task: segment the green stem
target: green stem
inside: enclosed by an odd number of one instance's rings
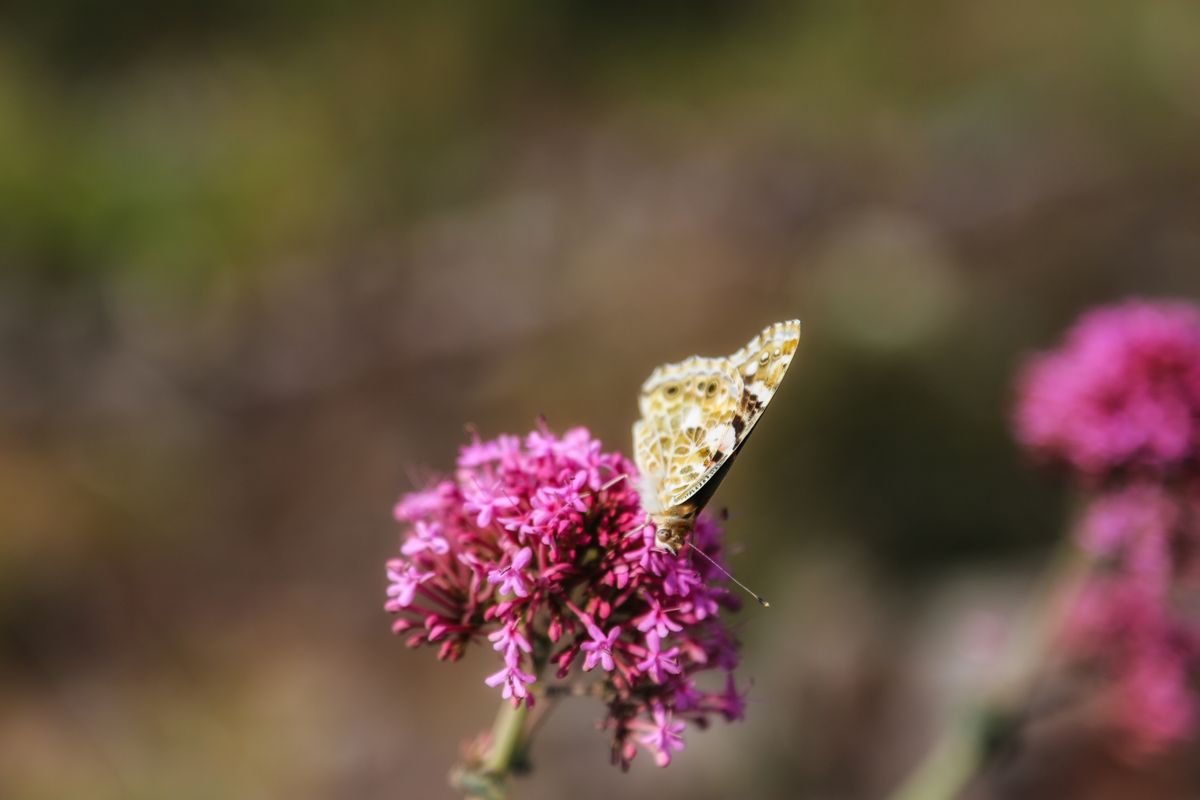
[[[979,714],[963,714],[955,721],[918,767],[892,796],[890,800],[945,800],[956,796],[976,772],[979,761],[983,722]]]
[[[513,773],[529,771],[527,756],[531,737],[552,706],[543,705],[541,713],[532,725],[528,724],[529,706],[523,702],[516,707],[508,700],[503,700],[496,715],[486,752],[472,752],[463,762],[452,769],[449,778],[451,786],[461,791],[465,798],[476,800],[509,800],[509,778]],[[533,651],[533,671],[536,679],[540,679],[545,669],[551,646],[550,640],[543,636],[532,637]],[[547,699],[542,684],[529,688],[531,694],[540,696],[543,702]]]
[[[988,742],[997,719],[1020,725],[1026,715],[1022,706],[1027,707],[1037,680],[1046,669],[1050,655],[1048,644],[1060,627],[1071,598],[1076,594],[1087,567],[1086,561],[1070,539],[1066,537],[1056,549],[1035,601],[1027,607],[1006,662],[982,696],[962,708],[949,723],[926,757],[891,796],[891,800],[951,800],[959,795],[973,776],[978,774],[990,756]]]
[[[524,703],[514,708],[510,701],[502,701],[492,728],[492,746],[483,764],[484,771],[495,774],[507,774],[511,767],[515,756],[520,752],[528,709]]]
[[[525,726],[528,710],[524,704],[514,708],[510,701],[503,700],[493,724],[490,745],[486,753],[474,763],[469,762],[455,767],[450,774],[450,784],[463,793],[464,797],[476,800],[509,800],[509,777],[524,745]]]

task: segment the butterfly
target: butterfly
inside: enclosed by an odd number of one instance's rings
[[[685,543],[701,510],[705,507],[775,394],[792,361],[799,342],[801,324],[797,319],[770,325],[738,351],[725,358],[692,357],[678,363],[657,367],[642,386],[639,401],[640,418],[633,427],[635,461],[641,477],[637,491],[655,529],[655,546],[676,556]]]

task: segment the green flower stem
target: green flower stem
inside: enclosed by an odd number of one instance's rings
[[[524,703],[514,708],[510,701],[505,700],[501,702],[492,730],[492,746],[482,766],[487,773],[507,775],[511,768],[515,756],[521,752],[528,709]]]
[[[914,772],[909,777],[898,791],[891,796],[891,800],[941,800],[955,797],[975,773],[980,762],[982,735],[984,723],[981,714],[966,712],[958,717]]]
[[[515,708],[509,700],[503,700],[500,705],[492,729],[490,746],[478,763],[456,766],[449,776],[451,785],[463,793],[464,798],[475,800],[509,800],[509,779],[516,761],[523,751],[528,710],[524,703]]]
[[[1005,728],[1021,723],[1037,680],[1044,675],[1052,655],[1048,645],[1058,630],[1086,572],[1087,562],[1070,538],[1064,538],[1056,550],[1035,601],[1028,606],[1017,628],[1016,641],[999,673],[984,694],[958,711],[924,759],[891,796],[889,800],[951,800],[959,795],[971,779],[979,773],[993,754],[990,741],[997,730],[997,723],[1003,723]]]
[[[463,792],[464,797],[473,800],[509,800],[509,778],[515,772],[528,772],[528,750],[532,736],[554,704],[546,705],[546,693],[540,684],[527,690],[539,697],[542,710],[533,723],[529,724],[529,706],[523,702],[515,708],[509,699],[502,700],[492,727],[487,753],[477,754],[452,769],[449,778],[451,786]],[[550,647],[549,639],[539,637],[533,639],[534,653],[533,658],[534,676],[540,679],[545,670]]]

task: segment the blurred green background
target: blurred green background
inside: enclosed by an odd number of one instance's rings
[[[448,666],[388,635],[382,566],[400,541],[389,511],[398,494],[449,468],[468,421],[487,434],[528,431],[540,413],[557,429],[583,423],[626,452],[639,383],[660,362],[730,352],[775,319],[803,318],[802,357],[715,502],[730,508],[737,574],[773,600],[738,617],[752,697],[747,722],[688,734],[689,748],[665,771],[640,758],[630,776],[609,767],[598,705],[564,705],[542,735],[519,798],[879,798],[919,757],[949,708],[982,679],[1069,513],[1066,488],[1022,462],[1006,427],[1013,370],[1087,306],[1131,294],[1197,297],[1200,284],[1200,7],[1184,0],[977,3],[881,0],[443,3],[17,0],[0,9],[0,798],[450,798],[443,778],[462,741],[491,723],[490,652]],[[980,796],[1102,796],[1063,788],[1099,779],[1139,796],[1184,797],[1179,756],[1134,766],[1064,745],[1010,764],[1011,775],[977,787]]]

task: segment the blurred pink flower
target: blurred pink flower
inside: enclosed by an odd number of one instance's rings
[[[533,703],[537,684],[567,677],[575,666],[598,677],[608,713],[602,726],[612,734],[614,760],[626,768],[641,744],[664,767],[683,746],[684,719],[705,726],[713,715],[740,720],[745,704],[731,677],[738,660],[738,643],[720,617],[721,610],[737,610],[741,602],[717,582],[721,576],[711,564],[653,550],[653,535],[635,489],[634,467],[623,455],[608,452],[582,427],[557,436],[547,430],[468,443],[460,452],[454,479],[406,496],[395,507],[395,516],[407,529],[400,556],[388,561],[388,611],[398,616],[392,630],[405,635],[408,646],[439,645],[439,658],[457,661],[471,642],[488,638],[504,666],[484,680],[516,705]],[[721,563],[720,530],[707,517],[700,517],[693,535],[694,544]],[[725,692],[700,691],[693,678],[712,669],[725,674]],[[620,474],[631,479],[609,485]]]
[[[436,523],[429,523],[419,520],[415,523],[414,534],[407,539],[402,548],[402,555],[410,556],[427,549],[439,554],[448,553],[449,546],[445,539],[440,536],[440,525]]]
[[[587,654],[583,666],[583,671],[590,671],[599,663],[605,672],[613,671],[615,663],[612,656],[612,649],[621,633],[620,625],[614,627],[605,635],[599,628],[592,626],[589,631],[592,640],[581,645],[581,649]]]
[[[1171,537],[1181,519],[1179,504],[1163,486],[1148,482],[1138,482],[1100,494],[1089,502],[1078,534],[1081,546],[1096,556],[1109,561],[1119,562],[1124,569],[1141,574],[1152,573],[1168,577],[1172,566]]]
[[[1109,678],[1116,701],[1117,721],[1127,733],[1132,754],[1152,753],[1191,734],[1196,719],[1197,699],[1190,676],[1200,664],[1200,638],[1194,621],[1176,614],[1167,600],[1165,582],[1153,574],[1106,575],[1095,576],[1081,593],[1067,627],[1065,639],[1075,659],[1101,669]]]
[[[512,699],[515,705],[529,697],[525,685],[535,682],[535,676],[524,672],[519,666],[519,659],[515,657],[506,657],[506,666],[499,671],[485,679],[485,683],[490,687],[503,686],[502,699]]]
[[[1018,439],[1038,456],[1066,463],[1087,477],[1102,478],[1124,468],[1161,473],[1196,466],[1200,458],[1200,307],[1187,303],[1132,300],[1089,312],[1076,323],[1058,349],[1034,358],[1020,377],[1015,421]]]
[[[639,721],[637,728],[645,732],[638,739],[655,753],[655,761],[660,766],[668,766],[672,758],[672,752],[682,751],[685,746],[681,735],[686,726],[681,722],[673,721],[671,712],[658,705],[653,709],[653,722]]]
[[[1199,577],[1194,563],[1200,548],[1200,383],[1200,307],[1186,303],[1133,300],[1089,312],[1069,331],[1061,348],[1035,358],[1020,377],[1015,418],[1018,439],[1036,455],[1071,466],[1093,491],[1077,531],[1078,543],[1097,560],[1067,619],[1062,640],[1073,660],[1097,669],[1108,678],[1120,725],[1129,735],[1133,752],[1153,752],[1190,734],[1196,722],[1198,698],[1192,677],[1200,670],[1200,625],[1195,615],[1173,599]]]
[[[528,597],[529,593],[522,570],[527,566],[532,559],[532,550],[528,547],[523,547],[511,559],[506,567],[490,570],[487,579],[488,583],[500,583],[499,591],[501,595],[510,594],[520,597]]]
[[[680,647],[672,647],[663,651],[660,635],[653,630],[646,634],[646,646],[642,660],[637,663],[637,668],[648,674],[655,683],[663,683],[667,674],[678,675],[681,671],[678,661]]]
[[[1192,731],[1196,720],[1197,702],[1190,675],[1195,665],[1196,652],[1168,647],[1143,648],[1135,652],[1132,661],[1126,666],[1119,687],[1120,712],[1132,736],[1131,746],[1135,754],[1152,753],[1171,743],[1186,738]]]

